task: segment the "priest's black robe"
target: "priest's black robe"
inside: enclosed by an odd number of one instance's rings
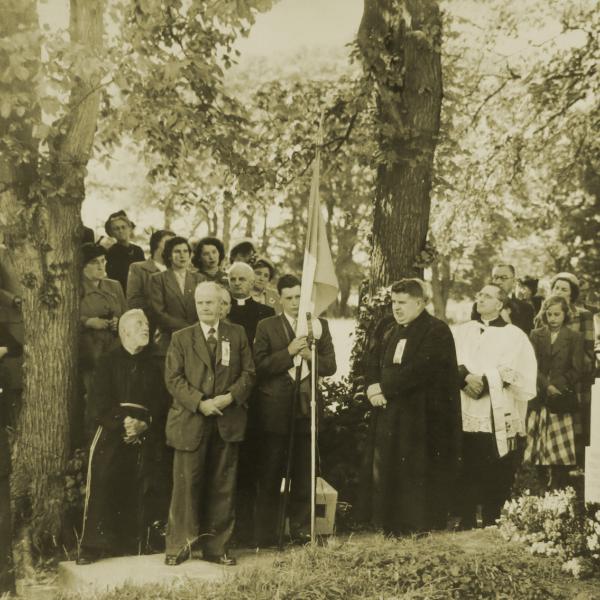
[[[367,454],[364,485],[366,515],[373,524],[392,535],[445,528],[453,499],[460,456],[461,412],[456,354],[451,331],[445,323],[424,311],[404,328],[386,316],[369,346],[365,364],[365,385],[380,384],[388,406],[371,409],[371,446]],[[406,340],[400,364],[394,364],[394,354],[400,340]]]
[[[98,427],[90,449],[85,510],[81,547],[82,553],[94,556],[132,554],[147,551],[148,528],[156,518],[155,499],[160,478],[156,457],[164,444],[164,434],[159,428],[167,409],[168,397],[160,371],[149,348],[135,355],[129,354],[122,346],[103,356],[98,363],[94,376],[91,405]],[[146,432],[140,436],[139,443],[129,444],[125,442],[124,418],[128,416],[145,421],[148,425]]]

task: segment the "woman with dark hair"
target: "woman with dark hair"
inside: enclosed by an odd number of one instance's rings
[[[82,276],[80,310],[81,333],[80,338],[80,368],[88,402],[90,396],[93,372],[101,356],[107,352],[118,346],[117,327],[119,317],[127,310],[126,303],[122,288],[118,281],[106,277],[106,250],[101,246],[95,244],[87,243],[82,246]],[[87,409],[84,420],[86,433],[91,433],[93,429]],[[75,416],[76,422],[80,420],[80,416]],[[75,427],[76,432],[81,428]]]
[[[577,435],[577,462],[582,467],[584,458],[584,448],[589,442],[591,390],[593,379],[595,361],[594,348],[594,331],[593,314],[588,310],[575,304],[579,296],[580,286],[578,278],[574,274],[567,272],[560,272],[551,279],[551,295],[556,295],[564,297],[569,305],[570,321],[568,325],[569,329],[582,334],[584,347],[583,364],[583,371],[579,395],[581,403],[580,411],[575,418],[575,431]]]
[[[540,311],[543,300],[542,296],[538,295],[538,286],[539,280],[530,276],[526,276],[518,280],[516,295],[518,299],[526,302],[532,306],[536,315]]]
[[[271,307],[275,310],[276,314],[281,314],[282,310],[277,291],[269,286],[275,275],[275,266],[267,257],[261,256],[256,258],[253,267],[255,275],[254,286],[251,295],[254,300]]]
[[[220,267],[225,257],[225,251],[222,241],[215,237],[203,237],[197,244],[193,254],[192,265],[203,275],[210,281],[214,281],[222,285],[227,285],[227,275]]]
[[[198,320],[194,298],[194,292],[197,284],[207,279],[204,275],[190,270],[191,248],[186,238],[175,236],[166,241],[163,252],[163,260],[167,268],[163,272],[152,274],[150,281],[150,304],[153,317],[158,329],[157,352],[158,356],[164,357],[168,348],[172,333],[178,330],[193,324]]]
[[[157,230],[152,233],[149,240],[150,252],[151,257],[143,261],[132,263],[129,268],[129,272],[127,282],[127,301],[129,309],[140,308],[144,311],[147,317],[150,318],[150,279],[152,274],[167,270],[162,255],[166,241],[170,238],[175,236],[174,232],[167,230]]]
[[[554,295],[544,301],[539,315],[544,325],[531,331],[530,338],[535,351],[538,364],[537,387],[537,398],[529,404],[530,411],[527,423],[527,446],[524,459],[538,466],[545,485],[549,489],[563,487],[567,484],[568,472],[576,463],[574,416],[578,408],[577,392],[583,371],[583,338],[580,333],[569,329],[570,314],[568,301],[562,296]]]

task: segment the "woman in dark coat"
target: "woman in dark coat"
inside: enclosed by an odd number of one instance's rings
[[[101,356],[119,345],[117,334],[118,319],[127,309],[124,293],[119,283],[106,277],[106,252],[103,247],[93,244],[83,244],[82,249],[82,277],[80,309],[80,370],[88,402],[92,386],[92,374]],[[76,437],[81,433],[82,419],[81,412],[83,407],[79,407],[76,415],[74,432]],[[84,420],[86,433],[92,433],[93,424],[88,410]]]
[[[573,417],[578,409],[577,394],[583,370],[583,338],[581,334],[568,328],[570,315],[567,301],[561,296],[552,296],[544,301],[540,314],[544,325],[531,331],[530,338],[538,360],[537,397],[531,404],[527,424],[527,446],[525,454],[525,460],[539,466],[546,488],[557,488],[566,486],[568,470],[576,464],[574,421]]]

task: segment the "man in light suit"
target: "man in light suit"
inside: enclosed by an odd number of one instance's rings
[[[166,565],[176,565],[188,558],[197,541],[202,547],[203,559],[227,566],[235,564],[235,560],[227,554],[227,547],[233,530],[235,518],[235,494],[239,443],[244,439],[247,416],[247,402],[255,377],[251,351],[243,327],[219,319],[222,302],[220,286],[213,282],[202,282],[195,289],[195,302],[200,322],[173,334],[165,365],[166,386],[173,397],[173,404],[168,414],[166,432],[168,444],[174,448],[173,487],[166,541]]]
[[[277,286],[283,313],[263,320],[258,323],[254,345],[254,357],[258,376],[257,409],[257,425],[260,437],[258,465],[258,487],[255,517],[255,540],[258,546],[267,546],[275,544],[281,480],[285,473],[294,393],[294,382],[288,371],[294,367],[294,357],[298,354],[310,364],[311,355],[306,336],[296,336],[295,332],[300,302],[300,281],[294,275],[284,275],[279,280]],[[306,539],[309,529],[311,476],[310,461],[310,416],[309,412],[310,394],[309,377],[302,381],[300,389],[300,400],[295,413],[295,433],[290,504],[290,532],[293,537],[302,541]],[[319,318],[322,328],[322,335],[316,344],[318,376],[332,376],[336,370],[335,353],[327,321]]]

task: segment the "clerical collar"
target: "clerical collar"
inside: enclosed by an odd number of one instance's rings
[[[502,327],[508,324],[505,322],[499,314],[495,319],[485,322],[479,314],[476,320],[486,326],[493,327]]]
[[[252,299],[251,298],[249,295],[248,297],[242,298],[234,298],[235,302],[237,306],[245,306],[246,302]]]
[[[216,336],[218,332],[219,322],[218,320],[214,325],[210,325],[201,321],[200,322],[200,323],[205,339],[207,339],[209,335],[209,331],[214,328],[214,335]]]

